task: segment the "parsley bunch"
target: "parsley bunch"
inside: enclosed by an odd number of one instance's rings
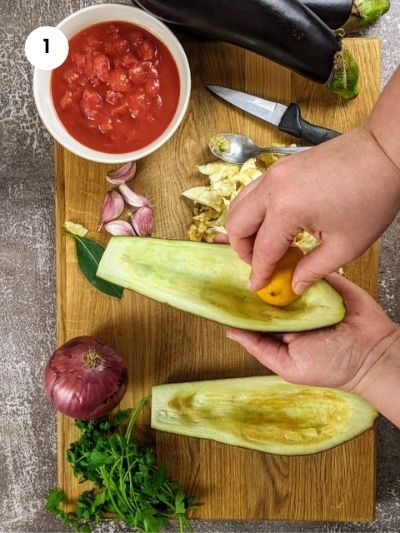
[[[131,439],[131,434],[140,413],[149,397],[141,401],[133,411],[120,411],[113,416],[103,417],[88,421],[77,420],[76,424],[81,432],[80,439],[72,444],[67,453],[67,458],[72,467],[75,476],[80,476],[80,482],[90,480],[96,488],[90,491],[82,491],[76,502],[75,512],[65,512],[61,505],[66,499],[64,492],[58,489],[51,489],[47,499],[46,510],[56,516],[76,532],[90,532],[92,526],[104,519],[112,517],[123,520],[131,529],[146,533],[158,532],[163,527],[168,525],[171,518],[177,518],[181,532],[193,530],[186,516],[187,510],[194,507],[193,499],[185,495],[177,482],[169,479],[165,465],[157,465],[153,449],[137,446]],[[130,418],[125,432],[121,432],[124,423]]]

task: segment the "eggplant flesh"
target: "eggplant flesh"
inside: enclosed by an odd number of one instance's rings
[[[350,18],[353,4],[353,0],[300,0],[332,29],[337,29],[342,27],[347,21]]]
[[[182,25],[191,30],[247,48],[291,69],[314,81],[325,84],[328,80],[332,72],[335,56],[341,49],[341,44],[333,31],[309,9],[298,0],[208,0],[135,0],[137,4],[167,22]]]
[[[316,282],[300,297],[290,305],[280,308],[268,304],[257,295],[246,288],[251,268],[240,259],[229,245],[149,238],[112,237],[100,261],[97,276],[151,298],[179,309],[225,325],[254,331],[277,332],[289,332],[310,330],[336,324],[344,318],[345,310],[341,296],[325,281]]]
[[[330,388],[316,387],[289,383],[276,376],[253,377],[170,384],[153,386],[152,393],[151,425],[153,429],[193,437],[209,439],[228,444],[280,455],[302,455],[316,453],[331,448],[351,439],[372,426],[377,415],[376,410],[359,396]]]

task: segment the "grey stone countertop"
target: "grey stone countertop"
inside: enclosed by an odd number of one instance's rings
[[[33,101],[31,87],[32,71],[25,58],[23,46],[26,36],[38,26],[54,25],[66,16],[84,6],[102,2],[94,0],[0,0],[0,155],[0,362],[0,532],[45,532],[64,531],[63,527],[43,510],[45,494],[56,483],[56,445],[54,413],[44,398],[41,385],[44,362],[55,347],[55,240],[54,186],[51,139],[40,123]],[[378,461],[377,516],[374,523],[238,522],[195,522],[195,530],[204,532],[291,531],[400,531],[400,431],[381,417],[378,424]],[[380,302],[392,319],[400,322],[400,219],[397,219],[382,237],[380,275]],[[400,61],[400,2],[393,0],[391,12],[366,34],[381,37],[383,44],[383,82],[387,81]],[[103,532],[111,528],[103,526]]]

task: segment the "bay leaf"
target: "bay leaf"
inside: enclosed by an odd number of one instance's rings
[[[104,248],[96,242],[90,239],[69,233],[69,235],[73,237],[75,241],[77,258],[80,269],[87,280],[98,290],[108,295],[121,299],[123,292],[123,288],[119,286],[104,280],[96,276],[97,269],[102,256],[104,252]]]

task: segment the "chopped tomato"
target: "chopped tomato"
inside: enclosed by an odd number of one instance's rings
[[[160,83],[158,79],[152,79],[147,81],[145,88],[145,90],[148,95],[152,97],[156,97],[158,95],[160,88]]]
[[[152,142],[167,128],[174,115],[178,103],[180,91],[178,70],[172,57],[165,45],[149,32],[132,24],[118,21],[113,23],[105,22],[87,28],[70,39],[69,46],[69,55],[63,65],[53,71],[51,81],[54,105],[61,121],[73,137],[89,147],[103,152],[120,153],[136,150]]]
[[[128,103],[130,112],[132,117],[136,118],[144,114],[146,110],[146,99],[145,95],[143,90],[143,92],[138,92],[128,97]]]
[[[139,61],[136,57],[131,54],[127,53],[128,54],[124,54],[121,60],[123,66],[128,68],[134,66],[138,65]]]
[[[133,67],[129,69],[129,78],[132,82],[134,85],[138,86],[142,85],[146,83],[147,77],[145,70],[144,70],[142,65],[138,65]]]
[[[108,133],[114,129],[114,126],[111,117],[105,117],[103,121],[99,124],[99,128],[100,130],[103,134],[107,134]]]
[[[85,87],[88,85],[89,81],[88,77],[84,74],[81,74],[78,80],[79,85]]]
[[[162,99],[160,95],[159,93],[153,101],[153,105],[155,109],[160,109],[162,107],[163,103]]]
[[[142,63],[142,67],[146,74],[146,78],[149,79],[158,79],[158,73],[157,69],[151,62],[147,61],[143,61]]]
[[[128,102],[124,101],[122,104],[115,107],[111,111],[111,115],[114,116],[121,116],[127,114],[129,110]]]
[[[95,78],[94,65],[94,58],[92,54],[87,54],[85,60],[85,71],[84,71],[86,75],[89,80],[93,80]]]
[[[115,69],[110,71],[109,76],[109,84],[112,89],[123,93],[128,91],[130,84],[129,79],[127,75],[124,70],[120,69]]]
[[[86,58],[84,54],[78,53],[74,53],[76,54],[72,54],[72,63],[73,61],[76,65],[78,72],[83,72],[85,68],[86,64]]]
[[[109,60],[107,56],[103,54],[97,54],[93,60],[93,69],[94,73],[99,80],[106,83],[109,79],[109,75],[110,65]]]
[[[123,94],[115,91],[113,90],[109,90],[106,92],[106,96],[105,98],[107,102],[114,106],[115,105],[119,102],[120,102],[123,97]]]
[[[127,36],[130,41],[134,47],[138,48],[141,44],[143,40],[143,34],[141,31],[137,30],[133,30],[129,32]]]
[[[72,102],[72,93],[71,91],[67,91],[62,98],[60,102],[60,106],[63,110],[67,108]]]
[[[96,51],[101,49],[102,43],[101,41],[96,34],[92,35],[90,33],[87,37],[86,41],[87,45],[87,49],[88,51],[92,50],[96,50]]]
[[[151,42],[147,40],[143,40],[143,41],[138,48],[138,56],[143,59],[146,60],[153,60],[155,57],[155,48]]]
[[[93,90],[85,89],[82,96],[81,103],[82,110],[85,116],[90,120],[95,120],[99,115],[99,110],[103,105],[103,100],[99,93]]]
[[[117,40],[114,45],[114,48],[117,53],[121,55],[129,51],[129,41],[125,39],[119,39],[121,40]]]
[[[110,40],[109,40],[107,41],[106,41],[104,46],[105,50],[105,53],[109,55],[109,56],[113,56],[115,54],[114,41]]]
[[[106,34],[111,36],[115,39],[119,38],[119,29],[115,24],[111,24],[106,30]]]
[[[76,71],[72,69],[69,69],[64,72],[63,77],[69,85],[73,85],[79,78],[79,73]]]

